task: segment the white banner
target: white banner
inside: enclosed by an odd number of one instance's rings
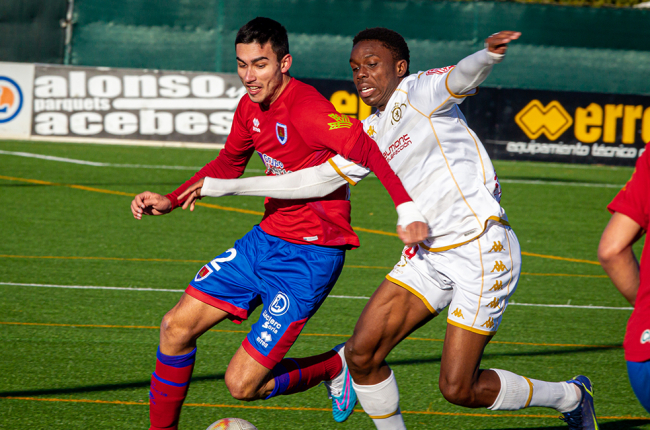
[[[35,68],[34,64],[28,64],[0,62],[0,139],[29,139],[31,132],[33,87]]]

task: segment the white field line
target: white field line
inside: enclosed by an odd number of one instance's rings
[[[43,287],[50,288],[73,289],[106,290],[120,290],[139,291],[168,292],[181,293],[185,290],[175,289],[138,288],[136,287],[119,287],[97,286],[60,285],[48,284],[22,283],[0,282],[0,285],[28,287]],[[534,306],[539,307],[562,308],[589,309],[616,310],[633,310],[633,307],[615,307],[584,305],[586,306],[576,305],[536,304],[510,302],[508,306]],[[367,300],[371,297],[361,296],[328,295],[329,298],[348,299],[358,299]]]
[[[54,161],[99,167],[134,168],[147,169],[160,169],[197,171],[204,166],[177,166],[155,165],[127,164],[120,164],[97,162],[45,155],[23,152],[16,152],[0,150],[0,154],[6,155],[10,155]],[[550,181],[499,179],[503,183],[508,183],[538,185],[569,186],[591,187],[602,188],[613,188],[618,189],[622,188],[624,184],[601,184],[595,183],[573,182]],[[255,173],[262,173],[264,170],[256,169],[246,169],[246,172]],[[375,177],[373,173],[367,177]]]

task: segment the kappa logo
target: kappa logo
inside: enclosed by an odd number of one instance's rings
[[[372,125],[368,128],[367,132],[368,136],[374,139],[376,136],[376,131]]]
[[[485,327],[489,329],[493,328],[495,326],[494,321],[492,317],[489,317],[487,321],[486,321],[480,326]]]
[[[493,252],[500,252],[504,250],[504,248],[500,241],[493,241],[493,246],[488,253]]]
[[[202,267],[202,268],[196,275],[194,281],[199,282],[203,280],[209,276],[214,271],[208,266],[210,265],[206,265]]]
[[[23,94],[19,85],[13,80],[4,76],[0,76],[0,124],[8,122],[14,119],[19,114],[22,109],[23,103]]]
[[[269,311],[272,315],[279,316],[285,314],[288,310],[290,306],[290,301],[287,295],[282,292],[278,292],[269,307]]]
[[[641,340],[641,344],[646,344],[644,343],[650,342],[650,330],[646,330],[642,333]]]
[[[330,126],[329,131],[334,130],[342,128],[351,128],[353,124],[348,116],[344,114],[340,115],[334,114],[327,115],[336,121],[328,124]]]
[[[499,308],[499,302],[498,298],[494,297],[492,301],[486,305],[486,307],[493,308]]]
[[[554,140],[561,136],[573,123],[573,119],[558,101],[553,101],[544,107],[539,100],[531,100],[515,117],[515,121],[518,125],[531,140],[534,140],[543,134],[550,140]]]
[[[283,145],[287,143],[288,137],[287,130],[287,126],[278,122],[276,124],[276,134],[278,141]]]
[[[496,280],[494,285],[488,290],[491,291],[500,291],[502,288],[503,290],[503,281],[497,280]]]
[[[507,268],[503,262],[496,260],[494,268],[490,271],[493,272],[501,272],[507,270]]]

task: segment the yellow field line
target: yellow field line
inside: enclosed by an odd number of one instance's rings
[[[141,262],[166,262],[189,263],[198,263],[203,264],[207,262],[207,260],[192,260],[170,259],[144,258],[132,258],[110,257],[82,256],[36,256],[10,255],[0,254],[0,258],[44,259],[82,260],[128,261]],[[595,278],[608,278],[604,275],[565,274],[559,273],[540,273],[522,272],[521,275],[538,276],[580,277]],[[344,268],[372,269],[391,270],[393,267],[381,266],[349,265],[345,265]]]
[[[552,418],[557,419],[559,415],[536,414],[476,413],[461,413],[430,411],[406,411],[402,410],[401,414],[433,415],[475,417],[504,418]],[[146,402],[112,400],[72,399],[46,398],[10,396],[0,396],[0,399],[48,402],[81,403],[98,404],[130,405],[149,406]],[[228,408],[237,409],[264,410],[305,411],[328,412],[332,409],[324,408],[296,407],[264,406],[242,405],[215,404],[199,403],[185,403],[184,407]],[[650,420],[650,417],[620,416],[599,416],[598,418],[602,420]],[[363,410],[357,408],[354,412],[363,413]]]
[[[137,194],[89,187],[71,184],[64,184],[24,178],[19,178],[0,175],[0,179],[38,184],[40,185],[61,186],[88,191],[134,197]],[[565,261],[575,262],[599,265],[601,264],[596,261],[585,260],[539,254],[531,253],[522,251],[521,255]],[[215,209],[235,212],[263,216],[263,212],[248,210],[198,202],[196,204],[200,206],[207,207]],[[375,234],[397,237],[396,233],[357,227],[352,226],[354,230]]]
[[[67,327],[106,328],[117,328],[140,329],[159,329],[159,326],[140,326],[118,325],[104,325],[82,324],[39,323],[23,322],[10,322],[0,321],[0,325],[36,326],[61,327]],[[598,348],[609,348],[616,349],[623,347],[620,345],[598,345],[543,343],[511,342],[505,341],[492,341],[489,343],[498,344],[537,346],[577,347]],[[348,338],[352,335],[346,334],[331,334],[309,333],[302,333],[301,336],[330,337],[339,337]],[[434,342],[443,342],[445,339],[429,338],[407,337],[407,340]],[[241,330],[229,330],[211,329],[210,332],[231,333],[240,333],[245,334],[249,331]]]

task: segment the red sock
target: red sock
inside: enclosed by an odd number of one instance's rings
[[[181,407],[185,399],[189,386],[190,380],[194,365],[194,360],[196,349],[188,354],[180,356],[167,356],[158,351],[155,371],[152,376],[149,395],[150,399],[150,419],[151,425],[150,430],[177,430]]]
[[[310,357],[293,359],[294,358],[285,358],[272,369],[275,379],[275,387],[273,391],[266,399],[280,395],[287,395],[304,391],[324,381],[330,380],[337,376],[341,371],[343,366],[339,354],[332,350],[322,354]]]

